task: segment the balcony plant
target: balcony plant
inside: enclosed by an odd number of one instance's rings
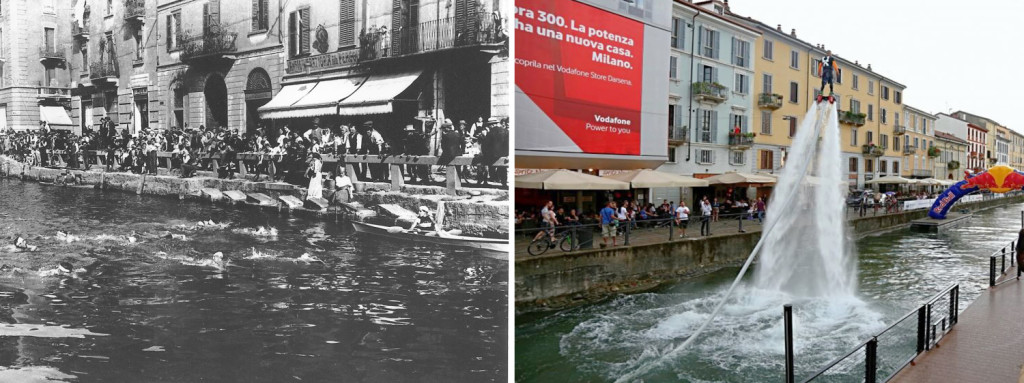
[[[933,146],[928,149],[927,153],[928,157],[932,157],[933,158],[938,157],[941,152],[939,148]]]
[[[960,168],[960,165],[959,161],[954,160],[947,163],[947,168],[950,170],[955,170]]]

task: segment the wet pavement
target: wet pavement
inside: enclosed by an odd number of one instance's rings
[[[466,251],[383,241],[356,235],[348,223],[291,217],[277,213],[215,206],[198,202],[112,192],[64,188],[0,179],[0,242],[11,243],[17,234],[39,249],[34,252],[11,252],[9,247],[0,249],[0,381],[101,381],[152,382],[427,381],[505,381],[507,370],[507,260]],[[73,275],[60,274],[56,266],[61,260],[73,264]]]

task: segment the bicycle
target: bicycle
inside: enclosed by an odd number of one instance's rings
[[[571,230],[567,230],[560,232],[556,232],[554,236],[554,240],[552,240],[551,236],[546,234],[540,238],[531,241],[527,249],[528,253],[532,256],[538,256],[555,247],[554,243],[558,243],[558,246],[562,251],[567,252],[579,249],[580,247],[579,241],[577,241]]]

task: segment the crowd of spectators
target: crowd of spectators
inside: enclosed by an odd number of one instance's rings
[[[338,156],[340,163],[344,155],[437,155],[439,168],[428,165],[402,165],[402,176],[412,183],[432,183],[442,181],[436,173],[456,157],[470,155],[475,159],[470,167],[458,166],[458,174],[466,183],[473,176],[479,186],[492,182],[507,186],[507,172],[485,165],[509,154],[508,121],[492,118],[486,121],[481,117],[471,125],[461,120],[457,127],[449,120],[444,120],[436,130],[430,122],[419,127],[412,123],[403,129],[391,129],[383,136],[371,120],[355,125],[322,124],[318,117],[302,129],[293,129],[288,124],[274,130],[263,126],[248,132],[222,127],[172,127],[168,129],[143,129],[133,135],[107,118],[102,118],[95,129],[87,129],[80,137],[65,130],[55,130],[42,122],[37,130],[0,132],[0,153],[17,157],[32,165],[86,168],[99,165],[96,156],[82,156],[83,151],[98,151],[103,154],[103,165],[109,170],[156,175],[159,165],[158,152],[170,153],[171,169],[183,177],[194,177],[196,170],[212,170],[221,178],[233,178],[245,166],[245,172],[255,180],[281,181],[299,185],[307,184],[314,172],[310,172],[313,154]],[[387,163],[354,163],[355,180],[385,182],[392,176]],[[238,153],[256,153],[258,160],[239,163]]]

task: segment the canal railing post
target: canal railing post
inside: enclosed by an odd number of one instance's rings
[[[741,233],[743,233],[745,232],[743,229],[743,217],[741,213],[738,220],[739,224],[738,223],[739,229],[737,230]]]
[[[876,375],[877,363],[877,337],[873,337],[866,345],[865,356],[866,354],[865,365],[865,383],[876,383],[877,379]]]
[[[995,274],[996,266],[996,260],[994,255],[990,257],[990,287],[994,287],[996,284],[996,272]]]
[[[674,232],[673,234],[675,224],[673,219],[669,219],[668,223],[669,231],[668,229],[669,235],[668,241],[672,241],[674,238]]]
[[[919,354],[925,350],[926,340],[926,305],[922,305],[922,306],[918,308],[918,315],[917,338],[917,345],[916,349],[918,354]]]
[[[1006,267],[1006,249],[1005,247],[1001,249],[1001,275],[1005,275]]]
[[[794,357],[793,332],[792,313],[792,304],[785,304],[784,307],[785,349],[785,383],[795,383]]]

